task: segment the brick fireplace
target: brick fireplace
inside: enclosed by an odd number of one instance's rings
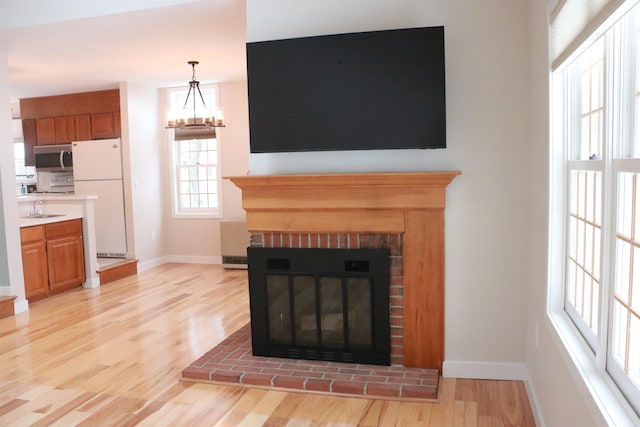
[[[402,233],[388,234],[341,233],[310,233],[256,232],[251,235],[251,246],[263,248],[283,248],[306,249],[314,248],[325,249],[389,249],[389,307],[391,358],[391,365],[403,366],[403,309],[402,240]]]
[[[437,369],[441,372],[444,353],[444,215],[446,186],[461,172],[344,174],[279,175],[227,177],[242,190],[243,207],[247,213],[247,226],[252,236],[252,247],[318,248],[346,249],[351,248],[384,248],[390,250],[390,290],[391,364],[400,366]]]

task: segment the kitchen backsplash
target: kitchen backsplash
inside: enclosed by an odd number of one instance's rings
[[[35,188],[37,180],[34,169],[31,173],[31,175],[23,176],[16,176],[16,194],[20,195],[26,193],[35,191]],[[24,187],[24,193],[22,192]]]

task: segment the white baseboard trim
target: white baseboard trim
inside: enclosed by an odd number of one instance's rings
[[[95,279],[95,281],[93,277],[87,278],[84,284],[83,283],[83,288],[89,289],[98,288],[100,285],[99,275]]]
[[[167,255],[165,256],[146,261],[138,264],[138,272],[142,272],[167,263],[203,264],[222,264],[222,256],[198,256],[176,255]]]
[[[468,361],[445,361],[443,364],[443,377],[459,378],[480,379],[505,380],[517,380],[528,381],[529,378],[526,364],[522,363],[478,362]]]
[[[166,263],[170,261],[167,261],[166,257],[158,257],[160,258],[156,258],[142,262],[138,262],[137,269],[138,273],[146,271]]]
[[[536,424],[536,426],[541,427],[545,427],[546,425],[543,418],[542,411],[538,397],[534,386],[532,381],[531,381],[529,373],[527,368],[527,373],[528,379],[524,382],[528,397]]]
[[[222,264],[222,256],[199,256],[177,255],[165,255],[166,262],[182,263],[191,264]]]
[[[14,301],[14,314],[16,314],[29,311],[29,305],[27,300],[23,299],[19,300],[17,299],[15,300]]]

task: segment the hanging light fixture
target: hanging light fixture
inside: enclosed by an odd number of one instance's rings
[[[192,66],[192,78],[189,84],[189,88],[183,108],[185,111],[189,102],[189,97],[192,96],[193,100],[193,117],[190,118],[183,115],[179,117],[168,117],[167,124],[165,128],[170,129],[192,130],[196,131],[211,130],[215,132],[215,128],[220,127],[225,127],[223,114],[220,110],[213,114],[198,116],[197,111],[197,97],[199,97],[204,107],[202,111],[206,111],[206,104],[199,86],[199,82],[196,78],[195,71],[195,66],[200,63],[197,61],[188,61],[188,64]]]

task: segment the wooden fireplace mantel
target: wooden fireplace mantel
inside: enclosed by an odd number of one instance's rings
[[[242,190],[243,207],[247,214],[247,227],[250,232],[271,231],[281,232],[362,233],[403,233],[404,315],[404,366],[441,369],[444,356],[444,213],[447,186],[461,171],[445,172],[277,175],[236,176],[226,177]]]

